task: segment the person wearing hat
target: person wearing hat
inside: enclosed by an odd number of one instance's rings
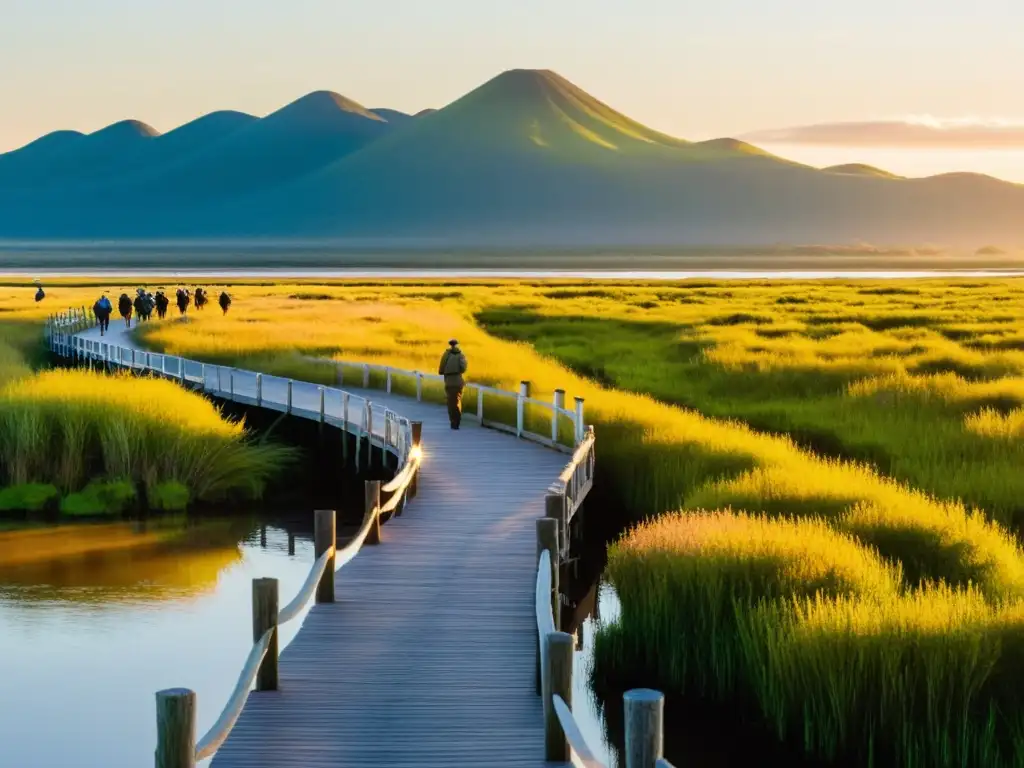
[[[453,430],[458,430],[461,422],[461,404],[465,381],[463,376],[467,369],[467,362],[466,357],[460,348],[456,339],[450,339],[449,347],[444,353],[440,362],[438,373],[443,376],[450,424]]]

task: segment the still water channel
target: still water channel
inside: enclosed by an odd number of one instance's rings
[[[199,734],[210,728],[230,694],[251,643],[251,578],[269,576],[279,579],[282,603],[290,600],[302,584],[314,559],[311,536],[294,521],[279,519],[266,521],[232,518],[187,523],[181,519],[148,524],[126,523],[0,529],[0,740],[3,765],[45,768],[60,766],[136,768],[152,764],[155,741],[154,691],[169,687],[189,687],[197,691]],[[595,587],[575,612],[581,643],[576,656],[574,707],[590,743],[610,760],[601,721],[586,680],[598,592]],[[614,595],[601,589],[599,615],[605,620],[615,609]],[[301,626],[298,620],[282,627],[282,644],[290,642]]]

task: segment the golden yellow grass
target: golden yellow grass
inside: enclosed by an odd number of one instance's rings
[[[1014,433],[1024,365],[1020,282],[618,285],[478,284],[233,286],[235,301],[227,318],[212,310],[146,329],[147,342],[169,352],[282,373],[295,371],[332,380],[333,366],[310,367],[306,355],[432,371],[448,337],[457,335],[469,357],[471,379],[512,389],[525,377],[542,398],[559,386],[586,398],[588,419],[598,429],[602,496],[637,518],[672,513],[633,532],[612,550],[609,574],[623,601],[621,624],[603,629],[597,645],[601,671],[654,658],[658,685],[750,700],[782,735],[826,756],[854,750],[868,759],[910,766],[1016,765],[1024,738],[1021,696],[1002,679],[1017,676],[1024,556],[1014,534],[988,517],[1014,521],[1019,503],[1021,442]]]

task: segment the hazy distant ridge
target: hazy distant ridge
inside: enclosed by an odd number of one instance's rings
[[[1024,238],[1024,187],[974,174],[950,174],[924,179],[907,179],[858,163],[818,170],[780,158],[744,142],[728,138],[692,143],[644,127],[549,70],[512,70],[496,77],[442,109],[413,115],[385,108],[372,110],[331,91],[312,92],[262,119],[236,112],[215,112],[164,134],[139,121],[122,121],[90,135],[58,130],[0,158],[0,238],[353,237],[372,239],[430,238],[462,243],[544,245],[620,244],[624,245],[759,244],[864,240],[879,243],[1016,243]]]

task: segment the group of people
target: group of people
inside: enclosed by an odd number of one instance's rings
[[[126,293],[122,293],[118,300],[118,312],[125,322],[127,328],[131,328],[131,320],[134,313],[137,322],[150,320],[154,309],[160,319],[165,319],[170,302],[163,290],[157,290],[155,294],[138,287],[134,300]],[[202,310],[208,302],[208,296],[205,288],[197,287],[193,296],[188,288],[178,288],[176,292],[176,304],[181,315],[185,315],[190,305],[194,303],[197,310]],[[102,336],[107,332],[113,311],[112,303],[104,293],[94,304],[93,309]],[[221,291],[218,302],[225,315],[232,302],[231,296],[225,291]]]

